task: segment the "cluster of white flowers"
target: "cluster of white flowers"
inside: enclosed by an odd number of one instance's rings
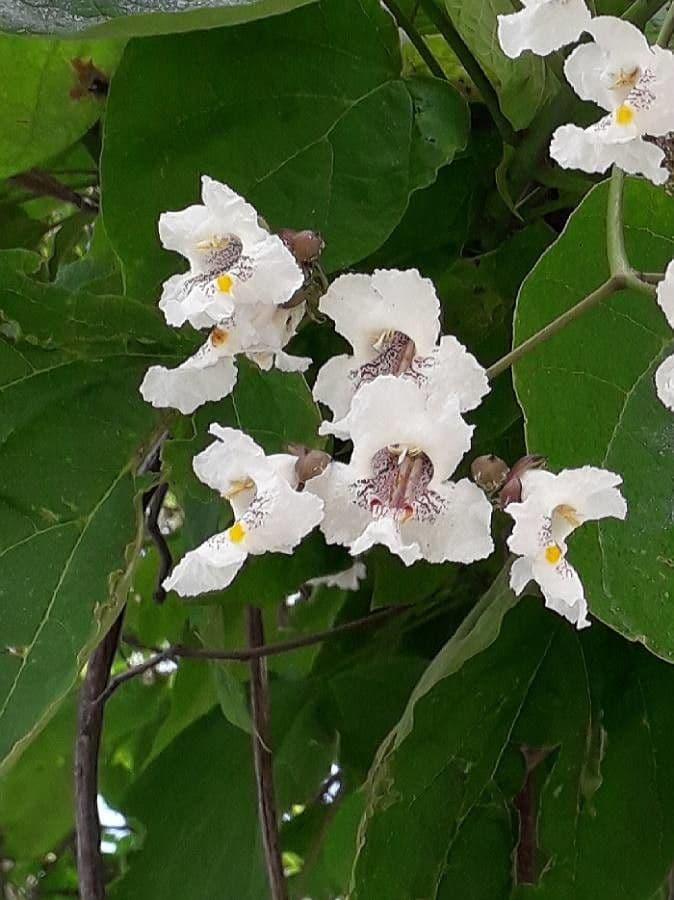
[[[164,588],[188,596],[228,587],[248,556],[269,552],[289,553],[318,525],[329,543],[344,545],[354,557],[381,543],[409,565],[418,560],[467,563],[486,558],[494,548],[491,532],[492,503],[484,489],[468,478],[451,479],[470,448],[473,429],[462,416],[479,405],[489,388],[485,370],[454,336],[441,336],[439,300],[432,283],[415,271],[378,270],[371,275],[349,274],[336,278],[322,298],[319,307],[351,345],[353,353],[331,358],[318,373],[313,390],[315,399],[333,411],[333,420],[324,422],[319,431],[353,443],[349,462],[334,461],[317,451],[268,455],[246,434],[214,423],[209,430],[216,440],[192,461],[196,475],[231,504],[234,524],[185,555],[164,583]],[[160,304],[169,324],[213,328],[206,346],[175,371],[153,366],[140,388],[154,405],[170,405],[187,412],[231,392],[236,376],[233,360],[236,352],[290,369],[283,349],[303,313],[302,307],[281,308],[302,285],[303,273],[281,240],[261,228],[255,210],[228,188],[204,178],[204,205],[161,216],[160,231],[164,245],[181,251],[190,262],[190,272],[167,280]],[[505,508],[515,521],[508,545],[515,555],[510,584],[519,594],[532,579],[539,583],[547,604],[580,627],[589,624],[582,582],[566,558],[568,535],[582,522],[609,516],[624,518],[627,508],[618,488],[620,477],[608,471],[587,467],[557,473],[527,470],[517,477],[517,490]],[[363,567],[314,582],[356,587]]]
[[[499,36],[502,48],[508,56],[515,57],[527,49],[544,56],[588,34],[592,42],[580,44],[568,57],[564,66],[565,76],[580,98],[596,104],[607,113],[586,129],[571,123],[559,127],[552,136],[550,154],[563,168],[574,168],[589,172],[604,172],[614,163],[628,173],[643,175],[658,185],[668,181],[669,173],[664,165],[665,153],[652,139],[674,132],[674,54],[667,49],[650,45],[640,30],[628,22],[612,16],[592,17],[583,0],[525,0],[525,8],[519,12],[499,17]]]
[[[174,407],[187,415],[205,402],[219,400],[231,393],[237,379],[236,356],[242,353],[264,369],[275,367],[288,371],[304,371],[311,359],[292,357],[282,351],[304,315],[304,303],[285,308],[306,280],[302,269],[280,237],[269,233],[260,222],[256,210],[230,188],[208,177],[202,180],[202,205],[191,206],[179,212],[165,212],[159,219],[159,233],[163,246],[184,256],[189,261],[189,272],[171,277],[165,282],[159,305],[168,324],[177,328],[188,322],[196,329],[210,329],[209,337],[196,353],[175,369],[154,366],[149,369],[141,386],[142,397],[157,407]]]

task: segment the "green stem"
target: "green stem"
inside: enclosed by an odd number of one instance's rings
[[[652,296],[656,293],[654,286],[641,279],[630,264],[625,246],[624,233],[624,172],[614,165],[609,184],[609,192],[607,206],[607,254],[611,276],[623,279],[623,286]]]
[[[657,46],[664,48],[668,47],[674,33],[674,2],[672,2],[666,16],[661,28],[656,42]]]
[[[506,370],[540,344],[547,340],[589,309],[595,306],[600,302],[626,286],[626,280],[624,276],[619,275],[611,277],[597,289],[541,329],[499,360],[487,370],[487,377],[491,380]]]
[[[637,273],[640,280],[649,284],[657,285],[665,279],[665,273],[654,273],[640,272]]]
[[[607,250],[609,266],[611,275],[625,274],[630,271],[630,265],[627,256],[624,240],[623,213],[624,171],[613,165],[609,186],[607,209]]]
[[[478,62],[449,18],[436,4],[435,0],[419,0],[419,7],[423,9],[426,14],[452,50],[478,89],[504,142],[511,145],[515,145],[516,139],[515,132],[510,123],[501,112],[496,92]]]
[[[405,33],[416,50],[430,71],[435,77],[447,80],[447,76],[441,66],[432,53],[411,19],[406,16],[395,0],[385,0],[384,4],[388,9],[396,22],[397,26]]]

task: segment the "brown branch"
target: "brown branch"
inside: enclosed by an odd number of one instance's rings
[[[97,807],[98,785],[98,756],[103,722],[104,704],[98,701],[108,682],[110,670],[115,654],[121,630],[124,613],[123,608],[114,623],[90,656],[85,677],[80,690],[74,764],[77,865],[81,900],[104,900],[105,894],[102,859],[100,850],[101,830]]]
[[[283,867],[279,836],[273,778],[273,763],[270,742],[268,682],[266,660],[259,655],[250,659],[251,683],[251,709],[253,724],[253,733],[252,737],[255,773],[258,799],[258,812],[266,865],[272,900],[287,900],[288,896]],[[249,605],[246,610],[248,641],[250,648],[257,650],[264,648],[264,630],[261,610]]]
[[[170,573],[173,563],[171,552],[159,526],[158,520],[169,486],[167,482],[161,482],[149,491],[146,501],[146,525],[147,531],[156,548],[159,559],[159,564],[155,589],[153,593],[153,599],[159,603],[163,603],[166,597],[166,591],[163,586],[164,581]]]
[[[37,196],[48,196],[74,205],[82,211],[96,213],[99,209],[98,203],[92,198],[84,196],[61,182],[45,171],[33,168],[25,172],[12,176],[9,180],[30,193]]]
[[[115,690],[125,682],[154,668],[160,663],[166,661],[174,661],[180,658],[222,660],[248,662],[252,659],[276,655],[313,645],[361,628],[372,626],[409,610],[406,606],[383,608],[365,617],[347,622],[324,631],[298,637],[287,641],[268,644],[263,646],[243,649],[215,649],[190,647],[180,644],[176,644],[155,653],[145,661],[114,676],[98,698],[98,703],[104,703]]]

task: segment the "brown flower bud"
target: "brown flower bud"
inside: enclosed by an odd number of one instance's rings
[[[497,501],[497,505],[503,509],[511,502],[521,502],[522,487],[521,478],[524,473],[530,470],[546,467],[546,457],[534,454],[528,454],[518,460],[509,471],[505,480],[498,494]]]
[[[297,231],[290,229],[280,229],[277,233],[283,242],[301,265],[306,265],[314,263],[319,257],[323,250],[325,245],[321,237],[317,232],[310,230],[305,230]]]
[[[509,472],[509,468],[508,464],[498,457],[492,454],[478,456],[471,464],[471,474],[473,479],[478,486],[489,495],[493,494],[496,491],[503,485]]]
[[[321,474],[327,467],[331,461],[330,455],[320,450],[309,448],[303,445],[297,444],[290,444],[287,449],[289,453],[297,457],[297,461],[295,465],[295,469],[298,479],[300,490],[308,480]]]

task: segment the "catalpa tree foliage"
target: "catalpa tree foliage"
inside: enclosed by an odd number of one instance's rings
[[[671,900],[674,893],[674,159],[674,3],[661,0],[176,0],[96,3],[85,0],[0,3],[0,883],[1,900],[166,900]]]

